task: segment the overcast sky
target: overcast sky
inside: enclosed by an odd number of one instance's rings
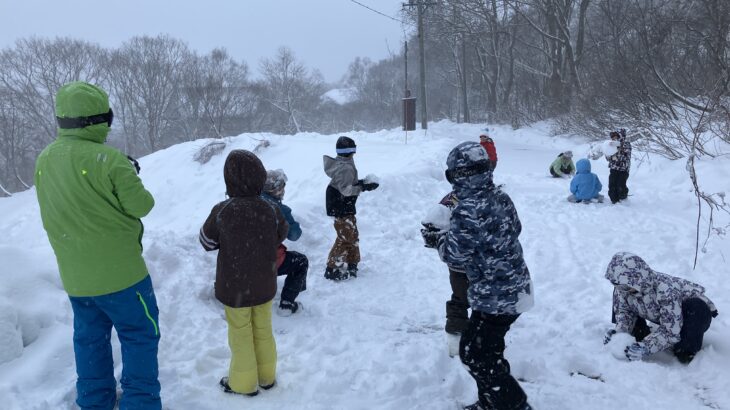
[[[235,59],[246,61],[253,70],[258,71],[260,59],[274,56],[279,46],[289,46],[307,67],[319,69],[327,81],[337,81],[345,74],[348,64],[357,56],[378,60],[401,50],[404,28],[411,34],[413,28],[379,15],[349,0],[66,0],[0,0],[0,49],[12,46],[16,39],[33,36],[53,38],[57,36],[78,38],[94,42],[106,47],[116,47],[135,35],[155,35],[164,33],[185,41],[193,49],[206,53],[216,47],[224,47]],[[358,0],[358,2],[399,19],[402,0]]]

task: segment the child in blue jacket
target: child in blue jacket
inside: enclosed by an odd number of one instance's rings
[[[570,185],[570,190],[572,194],[568,197],[568,201],[576,203],[589,203],[594,199],[598,202],[603,202],[603,197],[600,193],[602,185],[597,175],[591,172],[591,165],[589,159],[582,159],[577,162],[576,167],[577,173],[573,178]]]
[[[295,301],[300,292],[306,290],[306,282],[309,263],[308,258],[303,253],[287,250],[284,245],[280,245],[277,266],[277,276],[286,276],[281,295],[278,313],[281,316],[289,316],[297,312],[301,306],[299,302]],[[261,197],[279,209],[289,225],[286,238],[290,241],[296,241],[302,236],[302,230],[300,224],[294,218],[290,207],[282,203],[285,192],[287,177],[282,169],[267,170],[266,180]]]

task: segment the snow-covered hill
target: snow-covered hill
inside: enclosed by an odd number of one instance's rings
[[[419,232],[420,220],[450,188],[443,176],[447,152],[460,141],[478,139],[480,126],[433,123],[427,134],[410,132],[407,145],[401,130],[348,134],[359,143],[355,160],[361,175],[376,174],[382,185],[377,191],[364,193],[358,203],[362,258],[358,279],[336,284],[322,278],[326,256],[335,236],[331,220],[324,214],[324,192],[328,180],[322,169],[322,154],[334,155],[336,135],[302,134],[287,136],[253,134],[231,138],[225,151],[202,166],[191,159],[206,140],[180,144],[141,159],[142,179],[157,201],[155,208],[145,220],[145,256],[157,291],[161,325],[160,363],[163,404],[167,409],[196,410],[231,408],[280,409],[457,409],[476,400],[476,387],[457,358],[448,358],[444,330],[445,302],[450,294],[447,270],[434,251],[424,248]],[[519,318],[508,335],[507,357],[536,409],[574,410],[653,409],[680,410],[730,408],[730,288],[726,255],[730,258],[730,243],[715,237],[709,242],[696,270],[692,270],[697,205],[682,163],[653,158],[633,165],[629,185],[632,195],[626,203],[587,205],[567,203],[568,181],[548,178],[547,167],[560,150],[572,149],[578,159],[589,151],[583,141],[547,137],[546,123],[522,130],[491,126],[500,159],[494,179],[512,196],[524,226],[521,240],[535,286],[536,307]],[[223,163],[230,148],[253,149],[263,137],[272,143],[258,154],[268,168],[284,168],[289,178],[284,202],[291,206],[305,233],[299,241],[286,245],[310,258],[309,289],[300,296],[305,311],[290,317],[273,317],[279,356],[277,387],[254,398],[234,397],[221,393],[216,382],[227,373],[229,354],[223,310],[212,294],[216,255],[204,253],[197,240],[199,227],[213,205],[224,198]],[[0,408],[14,410],[75,408],[71,307],[60,283],[54,257],[41,224],[33,189],[0,201]],[[702,283],[721,311],[705,338],[705,348],[688,367],[666,354],[638,363],[617,360],[602,345],[602,335],[610,325],[611,285],[602,277],[610,257],[621,249],[639,254],[655,269]],[[701,176],[715,188],[730,192],[730,159],[701,162]],[[606,188],[608,171],[604,159],[591,162]],[[114,338],[115,358],[119,364],[119,345]]]

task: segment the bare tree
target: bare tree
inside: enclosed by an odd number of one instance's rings
[[[186,124],[186,135],[191,139],[206,136],[212,136],[220,138],[243,126],[242,122],[250,121],[255,105],[255,98],[251,92],[248,79],[248,66],[244,63],[239,63],[232,59],[224,49],[215,49],[207,56],[190,58],[185,68],[182,78],[181,97],[182,101],[181,108],[182,123]]]
[[[4,88],[0,86],[0,166],[0,192],[6,195],[10,195],[8,189],[21,188],[28,188],[20,174],[28,174],[28,170],[23,168],[27,159],[32,156],[34,144],[30,135],[25,133],[27,128],[23,120],[21,113],[15,103],[13,94]],[[14,178],[21,186],[11,182]]]
[[[288,133],[301,132],[303,128],[303,122],[313,120],[307,116],[313,112],[319,104],[320,98],[324,91],[322,76],[317,72],[311,72],[301,63],[297,60],[294,54],[289,48],[281,47],[274,58],[261,61],[261,69],[267,93],[262,98],[273,108],[269,113],[272,121],[270,125],[276,130]]]
[[[69,82],[81,80],[99,84],[105,83],[101,63],[104,51],[98,46],[87,42],[65,38],[47,39],[31,38],[17,41],[14,48],[0,50],[0,151],[3,158],[3,191],[29,188],[35,156],[50,142],[56,137],[55,105],[54,98],[56,91],[63,85]]]
[[[124,43],[120,49],[112,52],[108,67],[116,106],[121,115],[121,122],[126,136],[124,149],[134,155],[152,152],[165,146],[169,131],[175,126],[177,106],[179,102],[179,91],[184,63],[191,55],[185,43],[165,35],[154,37],[135,37]]]
[[[36,38],[18,40],[13,49],[6,49],[0,52],[0,84],[12,95],[15,106],[22,111],[24,116],[42,136],[40,143],[44,145],[54,139],[56,135],[55,108],[54,97],[57,90],[68,82],[81,80],[103,85],[105,78],[101,65],[103,51],[99,46],[83,41],[66,38],[57,38],[53,40]]]
[[[381,129],[385,127],[394,126],[400,123],[401,107],[404,89],[403,60],[401,56],[393,56],[378,62],[373,62],[368,59],[357,59],[350,65],[346,79],[345,85],[352,90],[354,101],[344,107],[351,120],[342,122],[353,129]]]

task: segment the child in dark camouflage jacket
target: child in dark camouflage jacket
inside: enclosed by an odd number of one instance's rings
[[[626,199],[628,195],[627,181],[629,176],[632,149],[631,144],[627,139],[625,128],[618,131],[612,131],[610,135],[611,141],[618,141],[619,145],[616,153],[612,155],[606,156],[609,167],[609,187],[608,194],[613,204]]]
[[[459,200],[452,212],[449,231],[438,240],[438,249],[442,260],[449,264],[464,266],[469,283],[468,298],[472,311],[468,327],[462,335],[460,345],[460,357],[477,384],[479,401],[466,408],[472,410],[487,409],[524,410],[531,409],[524,392],[517,381],[511,376],[509,364],[504,355],[505,343],[504,338],[512,323],[533,305],[533,291],[529,272],[524,260],[518,237],[521,231],[521,225],[515,207],[508,195],[493,184],[491,167],[485,150],[476,142],[464,142],[455,147],[448,156],[446,176]]]

